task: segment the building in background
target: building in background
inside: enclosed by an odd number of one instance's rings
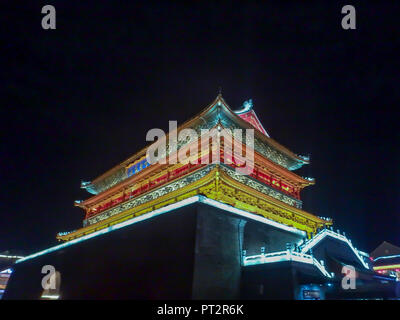
[[[400,248],[385,241],[375,249],[370,255],[373,260],[373,269],[380,274],[396,278],[400,282]]]
[[[37,299],[48,295],[40,286],[43,275],[41,269],[43,265],[52,265],[57,271],[60,287],[51,297],[59,299],[136,299],[280,299],[395,298],[397,282],[393,278],[374,273],[369,255],[357,249],[345,234],[333,229],[333,221],[302,210],[301,190],[315,183],[314,179],[302,177],[295,170],[309,163],[309,159],[294,153],[270,137],[258,118],[249,99],[239,111],[233,112],[220,94],[206,109],[168,134],[166,149],[159,152],[159,157],[167,159],[166,163],[148,163],[145,148],[92,181],[81,184],[91,195],[89,199],[74,203],[85,211],[82,227],[70,232],[59,233],[57,238],[64,243],[30,255],[17,261],[5,295],[6,299]],[[253,169],[249,174],[243,174],[242,150],[225,149],[228,139],[255,155],[252,161]],[[245,135],[223,135],[225,129],[254,129],[254,140],[250,141]],[[343,285],[344,268],[350,267],[355,271],[351,276],[355,286],[350,289]],[[175,161],[181,152],[186,153],[196,146],[199,152],[190,155],[189,161],[183,162]],[[193,129],[198,138],[173,139],[184,133],[184,129]],[[214,151],[218,154],[218,161],[214,161]]]

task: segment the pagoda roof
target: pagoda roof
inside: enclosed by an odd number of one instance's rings
[[[202,127],[201,129],[209,129],[215,126],[216,123],[220,122],[227,128],[257,129],[254,132],[254,137],[286,159],[287,165],[278,164],[284,166],[289,170],[294,170],[299,168],[303,165],[309,163],[308,158],[297,155],[270,137],[262,125],[255,113],[252,106],[249,106],[249,102],[245,103],[245,108],[236,112],[231,109],[225,101],[220,93],[211,104],[189,120],[177,127],[176,132],[186,128]],[[93,194],[97,194],[113,186],[127,178],[125,171],[125,167],[146,156],[148,145],[142,149],[116,166],[107,171],[90,182],[82,182],[81,187]],[[166,133],[167,141],[171,132]]]
[[[128,219],[135,216],[138,216],[181,200],[190,197],[195,194],[207,197],[229,205],[236,208],[245,210],[252,214],[262,216],[270,220],[291,226],[309,233],[315,232],[317,228],[321,228],[325,225],[331,225],[332,221],[328,221],[320,218],[310,213],[281,201],[265,193],[235,179],[225,171],[222,167],[218,165],[207,166],[196,172],[197,180],[190,178],[184,183],[180,183],[172,182],[167,185],[163,185],[142,195],[145,199],[145,201],[140,200],[137,204],[129,207],[125,207],[120,211],[117,210],[112,213],[101,213],[102,217],[96,215],[97,219],[82,228],[65,235],[59,235],[57,238],[61,240],[70,240]],[[168,188],[169,192],[160,192],[160,188]],[[225,190],[237,190],[233,193],[229,194]],[[136,201],[133,197],[132,201]]]

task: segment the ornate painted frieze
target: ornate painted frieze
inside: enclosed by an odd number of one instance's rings
[[[90,225],[98,222],[117,214],[130,209],[138,206],[142,204],[158,198],[162,196],[184,187],[200,179],[209,173],[215,165],[209,165],[202,169],[186,176],[178,180],[161,187],[142,196],[140,196],[115,207],[109,209],[97,215],[84,220],[84,226]]]
[[[228,174],[231,177],[237,181],[252,188],[272,197],[283,202],[300,209],[302,208],[302,201],[291,197],[266,185],[263,184],[252,178],[248,176],[239,174],[233,169],[227,166],[221,165],[222,170]]]

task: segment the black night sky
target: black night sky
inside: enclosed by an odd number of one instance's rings
[[[91,180],[125,159],[146,145],[145,137],[148,130],[156,127],[168,129],[168,120],[186,121],[199,112],[215,99],[221,85],[224,98],[233,109],[238,109],[246,99],[253,99],[255,110],[270,136],[296,153],[311,156],[311,164],[300,170],[301,175],[314,177],[318,183],[303,192],[304,209],[317,215],[333,217],[336,229],[344,230],[360,250],[370,252],[384,240],[400,246],[399,167],[399,133],[398,128],[400,32],[400,5],[394,1],[356,2],[330,1],[330,4],[294,2],[224,2],[187,4],[183,2],[55,1],[27,1],[1,10],[1,90],[1,113],[0,174],[1,182],[0,215],[0,252],[6,250],[31,253],[55,244],[55,233],[80,228],[84,211],[73,206],[74,200],[85,199],[90,195],[80,188],[80,180]],[[352,3],[357,9],[357,30],[341,29],[341,7]],[[57,30],[41,29],[41,7],[46,4],[53,4],[57,11]]]

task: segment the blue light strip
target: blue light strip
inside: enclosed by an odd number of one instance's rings
[[[16,261],[18,263],[61,249],[69,246],[107,233],[157,216],[189,205],[198,202],[210,205],[241,216],[245,217],[279,228],[299,235],[303,237],[307,234],[305,232],[292,227],[287,226],[249,212],[229,206],[220,202],[198,195],[200,196],[194,196],[173,204],[168,205],[164,207],[142,215],[114,225],[67,242],[38,252],[25,257]]]
[[[358,251],[352,244],[348,239],[348,238],[344,236],[327,229],[324,229],[319,233],[311,239],[301,248],[301,252],[304,253],[308,252],[309,250],[317,244],[323,239],[327,236],[330,236],[341,241],[345,242],[349,246],[360,261],[362,264],[366,269],[370,269],[368,265],[360,255]]]
[[[377,261],[383,259],[399,258],[400,258],[400,255],[392,255],[390,256],[383,256],[375,258],[373,261]]]
[[[375,278],[388,281],[396,281],[396,276],[394,275],[395,276],[390,275],[386,277],[382,276],[374,275],[373,278]]]

